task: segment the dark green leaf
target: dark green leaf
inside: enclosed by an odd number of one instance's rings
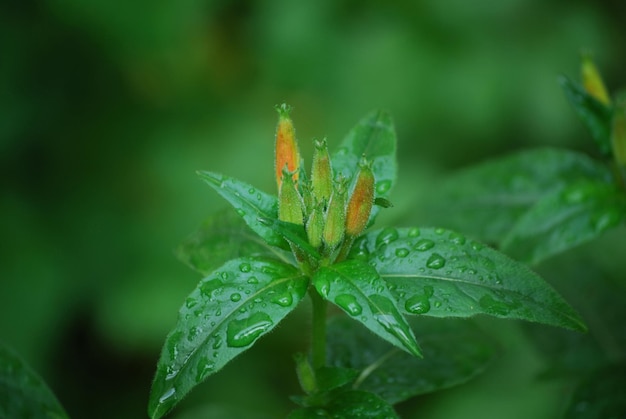
[[[313,283],[322,297],[335,304],[353,318],[359,321],[377,335],[413,355],[420,356],[420,351],[414,335],[408,324],[399,311],[393,296],[374,268],[365,262],[355,260],[351,260],[334,265],[320,268],[313,278]]]
[[[443,317],[467,317],[479,314],[487,314],[498,317],[523,319],[578,330],[586,330],[579,316],[556,292],[553,288],[523,264],[515,261],[492,249],[452,231],[430,228],[409,228],[397,229],[389,228],[368,233],[355,243],[350,257],[367,261],[374,266],[396,296],[400,306],[407,313]]]
[[[352,368],[334,367],[323,367],[316,371],[318,386],[321,391],[330,391],[341,387],[353,382],[358,375],[358,371]],[[355,323],[350,322],[351,326],[353,327]],[[363,330],[363,327],[358,329]]]
[[[33,371],[17,354],[0,344],[0,418],[6,418],[59,419],[68,417],[62,406],[40,376]]]
[[[328,359],[330,365],[358,369],[361,373],[355,384],[355,388],[366,390],[377,394],[390,403],[394,404],[415,396],[462,384],[482,372],[495,354],[494,345],[471,321],[455,319],[412,318],[411,323],[422,346],[424,359],[410,356],[385,342],[375,338],[362,328],[354,328],[345,318],[335,318],[329,323],[328,334]]]
[[[287,314],[293,310],[306,293],[308,281],[295,267],[275,261],[242,258],[228,262],[211,275],[203,279],[186,300],[179,312],[178,322],[167,338],[161,354],[151,392],[149,404],[149,415],[154,418],[162,417],[195,386],[220,369],[229,361],[252,345],[258,338],[272,330]]]
[[[200,228],[183,241],[176,250],[177,257],[186,264],[203,275],[207,275],[226,262],[236,258],[249,256],[274,258],[289,262],[293,259],[290,253],[281,250],[267,244],[260,236],[250,229],[244,221],[231,207],[209,217]]]
[[[610,138],[611,128],[612,109],[599,101],[594,97],[585,91],[583,87],[564,76],[560,76],[558,80],[564,90],[568,100],[592,135],[601,152],[605,155],[610,155],[611,151],[611,142]]]
[[[259,221],[263,224],[271,228],[285,238],[286,240],[313,257],[319,260],[320,256],[319,253],[308,241],[304,226],[281,221],[276,219],[260,218]]]
[[[363,391],[353,391],[340,392],[329,404],[322,408],[318,407],[299,409],[290,413],[288,419],[340,418],[354,418],[391,419],[398,418],[392,406],[375,394]]]
[[[596,372],[582,382],[575,392],[570,405],[565,415],[565,419],[618,419],[626,417],[626,396],[624,392],[626,388],[626,365],[620,364],[610,366]]]
[[[279,233],[259,221],[260,218],[273,219],[277,218],[278,210],[277,198],[256,189],[251,185],[223,175],[206,171],[198,171],[198,175],[208,184],[212,187],[235,208],[238,214],[243,218],[250,228],[260,236],[269,244],[273,246],[289,249],[288,244]]]
[[[533,205],[542,198],[556,193],[571,184],[583,180],[596,180],[610,182],[612,177],[607,167],[583,154],[566,150],[543,148],[518,153],[483,163],[458,172],[446,180],[429,199],[426,204],[431,223],[457,229],[489,243],[498,243],[513,226],[520,216]]]
[[[515,258],[534,264],[554,255],[597,237],[607,230],[621,223],[626,216],[626,196],[613,185],[602,182],[580,182],[564,189],[560,192],[543,198],[525,213],[516,223],[502,243],[502,249]]]
[[[382,111],[375,111],[368,114],[353,127],[342,141],[338,149],[331,158],[335,174],[341,173],[345,177],[354,181],[355,174],[360,160],[364,155],[372,164],[372,169],[375,179],[375,194],[377,198],[388,198],[390,192],[396,181],[397,166],[396,157],[396,134],[392,119],[389,113]],[[370,217],[370,223],[373,221],[380,208],[375,206]]]

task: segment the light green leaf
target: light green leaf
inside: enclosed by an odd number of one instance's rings
[[[398,417],[392,406],[375,394],[364,391],[351,390],[353,391],[339,392],[334,399],[324,407],[314,407],[295,410],[289,414],[288,419],[340,418],[348,418],[397,419]]]
[[[360,370],[360,375],[353,388],[369,391],[377,394],[392,405],[418,395],[428,393],[461,384],[482,373],[495,354],[495,348],[490,339],[469,320],[420,318],[413,317],[410,321],[422,346],[424,359],[412,357],[383,341],[375,338],[363,328],[354,328],[345,318],[335,318],[329,323],[328,334],[328,355],[329,365]]]
[[[565,93],[568,100],[584,124],[589,130],[600,150],[605,155],[611,155],[611,143],[610,136],[611,130],[612,108],[603,104],[587,92],[583,87],[564,76],[560,76],[558,80]]]
[[[443,229],[425,228],[409,228],[397,229],[389,228],[371,232],[361,237],[355,244],[351,253],[352,258],[367,261],[376,268],[396,297],[400,306],[406,313],[427,315],[437,317],[468,317],[479,314],[487,314],[498,317],[522,319],[577,330],[586,330],[579,316],[559,295],[553,288],[523,264],[513,260],[503,254],[454,232]]]
[[[557,193],[569,185],[584,180],[612,181],[612,175],[606,166],[581,153],[560,149],[542,148],[517,153],[480,164],[458,172],[442,183],[425,204],[431,223],[462,231],[480,240],[491,243],[499,243],[517,221],[531,206],[544,197]]]
[[[309,243],[304,227],[304,226],[292,223],[280,221],[276,219],[260,218],[259,221],[263,224],[271,228],[279,234],[286,240],[316,259],[320,258],[319,252]]]
[[[420,356],[420,351],[414,335],[407,322],[399,311],[393,296],[374,268],[366,263],[358,260],[352,260],[320,268],[313,278],[313,283],[317,290],[323,298],[335,304],[354,319],[360,322],[377,335],[413,355]]]
[[[356,124],[344,138],[331,159],[335,175],[340,173],[345,177],[354,181],[359,162],[364,155],[372,164],[372,169],[375,179],[375,194],[376,198],[388,199],[380,202],[388,202],[390,192],[396,181],[397,172],[396,151],[396,134],[391,115],[384,111],[374,111],[367,115]],[[381,207],[373,206],[370,218],[371,224]]]
[[[180,260],[203,275],[207,275],[226,262],[236,258],[249,256],[275,258],[290,264],[293,258],[290,253],[269,245],[257,234],[247,226],[245,222],[232,208],[228,208],[212,215],[193,233],[180,244],[176,250],[176,254]]]
[[[0,344],[0,418],[60,419],[69,417],[55,396],[40,376],[36,373],[15,353],[4,346]]]
[[[288,244],[279,233],[259,221],[260,218],[271,219],[276,219],[278,212],[278,205],[276,197],[260,191],[248,184],[227,176],[207,171],[198,171],[199,177],[214,189],[234,207],[239,215],[243,218],[250,228],[254,231],[270,245],[285,249],[289,249]]]
[[[560,192],[543,198],[522,216],[502,242],[502,250],[517,259],[535,264],[549,257],[596,238],[608,229],[620,224],[626,217],[626,195],[613,185],[602,182],[579,182],[564,189]]]
[[[626,387],[626,365],[622,363],[623,364],[613,365],[597,371],[593,374],[585,379],[576,390],[564,418],[569,419],[593,419],[622,418],[626,417],[626,398],[623,391]]]
[[[215,272],[203,279],[189,296],[179,311],[178,322],[167,338],[158,363],[149,401],[149,413],[152,418],[158,418],[164,415],[192,389],[210,375],[218,371],[230,360],[253,345],[258,338],[272,330],[287,314],[293,310],[306,293],[308,279],[292,266],[275,261],[246,258],[241,258],[228,262]]]

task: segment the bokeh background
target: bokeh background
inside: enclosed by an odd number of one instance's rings
[[[149,0],[6,0],[0,3],[0,276],[0,340],[20,353],[48,382],[72,418],[144,418],[152,375],[165,336],[175,322],[178,308],[200,278],[175,258],[173,249],[212,212],[226,206],[193,172],[204,169],[230,174],[270,192],[273,188],[273,138],[276,120],[275,103],[289,102],[304,156],[310,158],[313,138],[327,137],[331,148],[368,111],[381,107],[392,112],[398,135],[400,181],[392,196],[395,205],[379,221],[421,224],[429,217],[420,210],[430,188],[455,169],[516,150],[547,144],[593,152],[593,144],[556,83],[558,73],[578,77],[579,52],[584,48],[592,51],[611,91],[626,81],[623,64],[626,60],[623,1],[541,0],[302,1]],[[546,360],[514,322],[495,322],[503,353],[486,375],[466,386],[425,397],[399,407],[406,418],[554,418],[568,397],[562,381],[538,380]],[[298,393],[291,352],[306,350],[308,313],[305,308],[291,315],[283,325],[192,393],[172,417],[207,417],[209,410],[230,405],[245,406],[282,418],[293,406],[287,395]]]

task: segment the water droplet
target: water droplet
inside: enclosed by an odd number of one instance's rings
[[[167,345],[169,354],[171,360],[175,360],[177,358],[178,354],[178,346],[183,336],[183,332],[182,331],[178,331],[173,334],[167,341]]]
[[[478,242],[473,241],[472,243],[471,241],[471,246],[473,250],[477,251],[481,251],[484,247],[484,245]]]
[[[389,191],[391,187],[391,181],[389,180],[384,180],[376,183],[376,190],[377,194],[382,195]]]
[[[466,238],[462,235],[458,233],[452,232],[451,232],[449,236],[450,241],[453,243],[457,245],[461,245],[465,244],[466,240]]]
[[[369,296],[369,297],[372,302],[372,311],[377,322],[391,334],[404,343],[406,347],[411,348],[415,346],[415,342],[413,337],[409,328],[405,326],[404,321],[398,312],[393,303],[389,298],[379,295],[374,294]]]
[[[408,256],[410,252],[408,249],[404,248],[397,248],[395,251],[395,255],[398,257],[403,258]]]
[[[439,269],[445,266],[445,260],[442,256],[437,253],[433,253],[428,259],[426,263],[426,267],[433,269]]]
[[[359,304],[354,296],[349,294],[340,294],[335,299],[335,303],[349,314],[352,316],[356,316],[362,313],[362,308],[360,304]]]
[[[244,217],[245,217],[246,213],[245,211],[241,209],[237,209],[236,211],[239,216]]]
[[[207,298],[212,298],[213,296],[213,292],[223,286],[223,283],[218,279],[212,279],[205,282],[205,283],[201,285],[200,290],[202,295]]]
[[[176,369],[171,366],[168,366],[166,370],[167,376],[166,374],[165,380],[171,380],[177,376],[179,372],[179,369]]]
[[[594,214],[592,221],[593,226],[597,232],[601,232],[615,226],[621,222],[622,216],[619,211],[610,209],[606,211],[599,214]]]
[[[441,228],[436,228],[434,231],[436,234],[441,235],[445,233],[446,231],[445,229]]]
[[[254,276],[252,276],[248,278],[247,283],[250,284],[258,284],[258,279]]]
[[[388,244],[398,239],[399,235],[398,230],[394,228],[384,228],[378,235],[376,239],[376,246],[377,248],[383,245]]]
[[[434,305],[436,309],[437,308],[440,308],[442,304],[441,301],[435,301]]]
[[[223,341],[221,335],[217,334],[212,337],[214,337],[214,341],[212,347],[214,349],[219,349],[222,345]]]
[[[430,303],[429,299],[427,295],[418,294],[406,300],[405,304],[405,308],[407,312],[414,314],[422,314],[427,313],[430,309]]]
[[[318,279],[315,285],[318,291],[323,297],[327,298],[329,294],[330,290],[330,282],[327,278],[323,277]]]
[[[436,245],[435,244],[432,240],[428,239],[421,239],[415,244],[413,248],[418,251],[426,251],[434,247]]]
[[[239,268],[242,273],[246,273],[251,271],[251,267],[249,263],[245,262],[240,264]]]
[[[192,341],[196,338],[199,333],[202,332],[202,329],[203,328],[194,326],[189,329],[189,332],[187,336],[187,340],[191,342]]]
[[[171,399],[175,396],[176,392],[176,391],[175,387],[173,387],[169,389],[159,398],[159,404],[163,404]]]
[[[494,315],[506,315],[510,313],[512,307],[505,302],[497,300],[495,300],[492,296],[487,294],[480,298],[479,303],[482,308],[488,313]]]
[[[408,232],[408,237],[418,237],[420,234],[420,229],[416,227],[412,227],[414,228],[410,228]]]
[[[251,187],[248,191],[248,193],[252,195],[253,194],[256,192],[255,188]]]
[[[274,296],[271,300],[271,302],[283,307],[288,307],[292,305],[293,303],[293,297],[291,293],[289,292],[285,292],[285,293],[280,295]]]
[[[230,275],[226,272],[222,272],[221,275],[220,275],[223,280],[227,280],[229,276]]]
[[[230,347],[243,347],[251,345],[256,339],[273,326],[273,322],[271,318],[268,314],[261,312],[257,312],[246,318],[231,321],[227,327],[227,345]]]
[[[238,293],[232,293],[230,297],[231,301],[236,302],[240,301],[241,299],[241,295]]]
[[[188,297],[185,302],[185,305],[187,309],[190,309],[196,305],[197,305],[197,301],[196,299],[192,297]]]
[[[196,377],[196,382],[200,382],[204,380],[215,368],[215,363],[207,359],[207,357],[202,357],[198,364],[197,372]]]

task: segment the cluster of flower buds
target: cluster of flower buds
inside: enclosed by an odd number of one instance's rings
[[[374,201],[374,189],[375,181],[370,163],[363,158],[359,165],[352,193],[348,193],[348,180],[340,174],[334,176],[328,148],[325,140],[315,141],[313,161],[309,179],[302,168],[293,123],[289,115],[290,108],[283,104],[277,108],[279,115],[276,137],[275,154],[276,176],[279,200],[278,219],[282,221],[304,226],[309,243],[320,252],[323,257],[332,262],[342,250],[347,251],[356,237],[366,228]]]

